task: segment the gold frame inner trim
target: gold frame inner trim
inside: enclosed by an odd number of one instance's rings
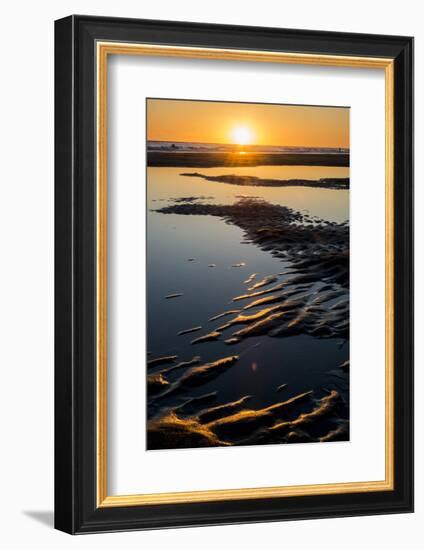
[[[394,272],[394,146],[393,129],[394,107],[394,60],[390,58],[381,58],[274,52],[246,50],[188,47],[98,41],[96,45],[97,63],[97,179],[97,331],[96,353],[97,370],[97,507],[113,507],[264,498],[385,491],[394,489]],[[380,69],[385,70],[385,115],[386,135],[385,186],[386,245],[385,254],[386,294],[385,328],[386,332],[385,397],[385,480],[321,484],[200,491],[109,496],[107,489],[107,64],[109,55],[136,55],[228,60],[233,61],[258,62]]]

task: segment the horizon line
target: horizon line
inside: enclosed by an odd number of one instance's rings
[[[323,146],[315,145],[313,146],[301,145],[267,144],[245,144],[241,145],[236,143],[230,142],[216,142],[194,141],[169,140],[157,139],[147,139],[146,142],[172,143],[196,143],[208,145],[230,145],[236,147],[276,147],[299,148],[306,148],[310,149],[314,148],[325,149],[345,149],[350,150],[350,147],[342,146]]]

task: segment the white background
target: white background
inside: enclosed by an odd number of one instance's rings
[[[384,71],[233,62],[133,57],[113,57],[108,66],[109,87],[108,226],[109,267],[108,394],[109,419],[108,438],[108,495],[168,492],[383,480],[385,464],[384,441],[385,434],[384,383],[385,349],[385,94]],[[146,305],[145,286],[145,97],[170,96],[177,98],[276,102],[350,106],[351,187],[350,200],[351,240],[351,323],[350,358],[351,362],[350,441],[315,445],[276,445],[212,449],[192,449],[155,452],[145,450],[145,310]],[[364,218],[372,220],[373,231],[363,222]]]
[[[406,0],[374,3],[360,0],[343,4],[338,1],[281,2],[262,0],[258,4],[241,0],[208,2],[163,0],[159,3],[102,0],[18,2],[3,7],[0,117],[1,125],[0,233],[1,237],[0,332],[0,363],[3,376],[0,388],[1,445],[0,462],[0,543],[6,548],[39,547],[44,549],[63,548],[126,548],[153,547],[157,549],[229,547],[236,544],[246,549],[255,549],[267,539],[271,545],[289,545],[301,548],[325,549],[342,546],[346,550],[377,545],[389,550],[401,547],[416,549],[422,547],[424,512],[424,405],[421,397],[424,384],[422,335],[424,330],[423,315],[424,303],[422,285],[416,285],[417,314],[416,393],[419,398],[416,403],[416,514],[408,515],[337,519],[255,525],[72,537],[52,530],[53,480],[53,126],[53,20],[72,13],[185,20],[360,32],[416,35],[416,121],[416,149],[418,153],[424,148],[422,97],[424,93],[424,33],[420,3]],[[424,218],[419,215],[416,224],[416,281],[422,281],[424,276],[423,238]],[[417,154],[416,185],[416,204],[423,204],[424,194],[420,182],[424,177],[421,153]]]

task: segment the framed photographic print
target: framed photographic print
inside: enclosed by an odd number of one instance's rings
[[[76,16],[55,21],[55,250],[56,306],[55,345],[55,525],[72,534],[110,531],[405,512],[413,510],[412,211],[413,169],[413,38],[369,35]]]

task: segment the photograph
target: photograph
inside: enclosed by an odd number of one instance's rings
[[[146,98],[146,310],[147,353],[146,362],[147,450],[316,443],[349,441],[349,327],[349,270],[350,106],[297,105],[187,99]]]

